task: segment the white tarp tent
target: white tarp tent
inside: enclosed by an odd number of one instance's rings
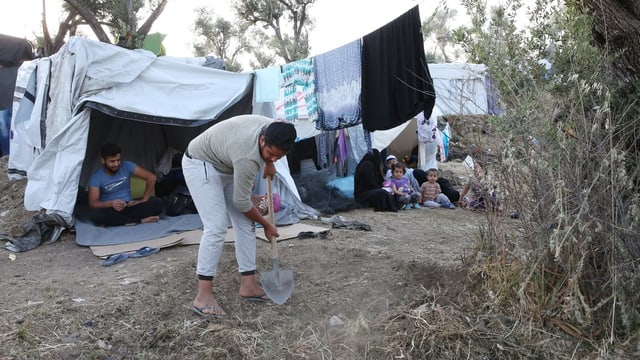
[[[99,147],[105,141],[117,142],[122,146],[124,157],[154,171],[162,158],[172,153],[184,151],[189,140],[214,123],[234,115],[250,112],[253,86],[253,73],[235,73],[159,58],[150,52],[139,50],[132,51],[115,46],[73,36],[60,51],[49,58],[38,59],[22,66],[16,87],[12,123],[11,154],[8,171],[10,179],[29,178],[23,199],[25,208],[33,212],[42,209],[68,216],[71,222],[79,186],[98,165]],[[287,167],[286,179],[289,189],[300,199]]]
[[[449,115],[476,115],[488,113],[488,98],[486,80],[486,66],[481,64],[453,63],[444,63],[440,64],[428,64],[430,73],[433,80],[436,93],[436,100],[432,116]],[[409,154],[418,143],[416,131],[416,123],[414,118],[394,128],[382,131],[377,131],[372,134],[373,147],[379,149],[389,148],[394,155],[402,157]],[[418,146],[419,164],[423,164],[426,151],[425,146]]]
[[[428,64],[429,68],[434,84],[436,95],[436,101],[435,105],[443,115],[464,115],[487,114],[488,110],[486,79],[486,66],[481,64],[455,63],[442,63],[440,64]]]
[[[428,64],[429,70],[434,83],[436,98],[434,114],[447,115],[476,115],[488,113],[486,79],[486,66],[479,64],[455,63],[443,63],[441,64]],[[381,149],[388,147],[395,141],[405,142],[408,138],[407,127],[410,134],[415,134],[415,119],[411,119],[406,122],[392,129],[374,132],[372,138],[374,148]],[[397,148],[406,148],[406,146],[398,145]],[[411,136],[416,138],[413,147],[417,142],[417,136]],[[399,137],[402,133],[406,136]]]

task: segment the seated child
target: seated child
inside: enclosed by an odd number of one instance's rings
[[[408,178],[404,176],[406,172],[405,164],[397,162],[392,165],[392,177],[390,177],[392,192],[401,209],[409,209],[412,207],[415,209],[419,209],[420,194],[413,189]]]
[[[461,201],[460,206],[475,210],[486,210],[490,205],[501,213],[502,209],[497,199],[497,195],[494,189],[490,194],[481,181],[484,177],[485,174],[482,167],[478,162],[474,160],[473,165],[473,175],[469,177],[468,181],[465,185],[460,195]],[[490,203],[486,203],[488,198],[490,198]]]
[[[453,209],[456,207],[449,199],[446,195],[441,192],[441,188],[437,181],[438,177],[438,169],[432,168],[426,171],[427,181],[422,184],[420,188],[420,192],[423,205],[429,207],[441,207]]]

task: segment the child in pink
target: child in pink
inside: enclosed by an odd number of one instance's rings
[[[427,207],[441,207],[453,209],[455,208],[455,205],[451,203],[447,196],[441,192],[440,186],[437,182],[438,174],[438,169],[432,168],[427,171],[427,181],[422,184],[420,188],[420,192],[422,204]]]

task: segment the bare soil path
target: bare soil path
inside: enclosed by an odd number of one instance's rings
[[[256,304],[240,300],[233,244],[226,244],[216,284],[216,296],[230,317],[219,320],[203,320],[189,310],[196,288],[195,270],[197,246],[181,246],[168,248],[148,257],[132,258],[110,267],[104,267],[88,248],[76,245],[74,235],[66,230],[58,241],[12,257],[10,251],[0,250],[0,283],[2,304],[0,322],[0,359],[191,359],[216,358],[225,359],[386,359],[402,355],[385,341],[389,335],[386,325],[396,310],[408,306],[423,297],[429,289],[435,289],[453,299],[470,283],[462,264],[479,233],[479,226],[485,219],[485,214],[459,209],[416,209],[390,213],[357,210],[339,214],[350,220],[358,220],[371,225],[372,231],[332,229],[328,238],[295,239],[279,242],[282,267],[294,270],[296,284],[292,297],[285,305]],[[21,225],[30,214],[22,209],[23,182],[9,182],[4,174],[0,178],[0,231],[19,234]],[[259,269],[271,269],[267,242],[258,242]],[[311,225],[324,226],[319,221],[303,220]],[[6,169],[6,158],[0,166]]]

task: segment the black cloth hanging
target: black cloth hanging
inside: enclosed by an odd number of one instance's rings
[[[0,65],[9,67],[10,66],[19,66],[24,61],[33,59],[33,55],[31,45],[27,40],[20,38],[2,34],[0,34]]]
[[[418,5],[404,14],[377,30],[363,37],[362,56],[362,98],[363,124],[364,129],[370,131],[390,129],[407,121],[422,111],[427,119],[430,116],[435,102],[435,91],[426,60]]]
[[[6,35],[0,33],[0,110],[10,109],[11,111],[17,74],[20,66],[24,61],[33,59],[33,55],[30,43],[24,39]]]

